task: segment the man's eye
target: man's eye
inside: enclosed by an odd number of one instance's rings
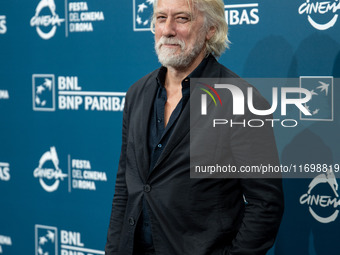
[[[189,21],[190,19],[187,17],[179,17],[177,18],[178,22],[184,23]]]
[[[166,19],[166,17],[164,16],[157,16],[157,20],[161,21]]]

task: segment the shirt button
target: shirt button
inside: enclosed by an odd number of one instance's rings
[[[128,220],[129,223],[132,227],[135,223],[135,221],[133,217],[130,217]]]
[[[158,144],[157,146],[158,148],[162,148],[162,144]]]
[[[149,193],[151,190],[151,186],[148,184],[147,183],[144,187],[144,191],[147,193]]]
[[[157,122],[160,123],[161,123],[162,119],[157,119]]]

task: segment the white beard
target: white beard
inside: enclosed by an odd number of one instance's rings
[[[158,59],[161,64],[166,67],[170,67],[178,69],[179,68],[185,68],[189,66],[194,61],[204,48],[205,44],[205,37],[200,32],[201,36],[197,39],[196,44],[194,47],[187,48],[184,41],[180,40],[176,38],[169,38],[162,36],[159,41],[155,45],[155,49],[158,56]],[[170,48],[162,47],[163,44],[179,44],[181,52],[176,54],[175,53],[179,48]]]

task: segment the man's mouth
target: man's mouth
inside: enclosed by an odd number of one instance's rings
[[[178,44],[162,44],[162,46],[168,47],[172,47],[170,48],[175,47],[180,47],[180,45]]]

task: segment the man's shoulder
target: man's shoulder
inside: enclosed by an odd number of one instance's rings
[[[146,88],[152,85],[154,86],[157,82],[156,78],[158,74],[159,70],[159,68],[155,70],[144,76],[131,85],[127,91],[126,96],[126,104],[134,104],[142,101],[140,99],[144,97],[145,91]]]
[[[156,82],[156,78],[158,74],[160,68],[157,69],[144,76],[131,85],[127,92],[127,94],[134,94],[142,92],[145,86],[149,85],[155,82]]]
[[[214,59],[210,61],[211,69],[215,69],[214,73],[215,77],[218,77],[219,79],[223,79],[223,82],[234,85],[240,89],[247,98],[248,93],[248,89],[251,88],[252,89],[252,93],[254,104],[256,104],[259,108],[260,109],[264,108],[268,108],[269,104],[267,101],[255,87],[246,80],[235,73],[220,63],[215,59]]]
[[[217,63],[219,64],[220,68],[220,77],[227,78],[237,79],[241,79],[241,77],[237,74],[232,71],[222,64],[218,62]]]
[[[235,73],[219,62],[217,60],[214,56],[210,55],[208,58],[208,62],[203,74],[202,75],[203,78],[240,78],[240,76]]]

